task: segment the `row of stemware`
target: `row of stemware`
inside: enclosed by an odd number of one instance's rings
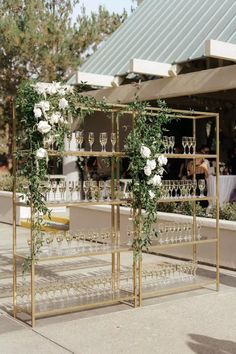
[[[163,199],[176,198],[187,198],[196,197],[198,191],[199,191],[200,197],[204,197],[204,192],[206,185],[205,180],[200,178],[197,182],[197,180],[163,180],[162,183],[162,197]]]
[[[196,139],[193,137],[188,137],[184,136],[183,138],[182,136],[182,145],[184,150],[183,153],[186,154],[195,154],[196,152]],[[173,136],[163,136],[162,141],[164,148],[166,154],[173,154],[174,152],[175,141],[175,137]]]
[[[90,201],[94,202],[99,201],[104,201],[119,200],[124,198],[124,194],[121,190],[121,183],[115,180],[113,186],[111,180],[105,181],[96,181],[90,179],[82,182],[75,180],[65,181],[65,179],[51,179],[51,180],[43,182],[40,187],[40,190],[42,194],[44,199],[49,202],[79,202],[83,201],[86,202]],[[29,190],[29,186],[25,184],[24,189],[24,193],[27,194]]]
[[[88,132],[86,139],[85,140],[85,135],[84,131],[78,131],[74,132],[70,131],[66,134],[65,139],[65,146],[67,151],[85,151],[82,148],[84,142],[88,141],[89,145],[89,151],[91,152],[93,151],[93,147],[95,140],[95,133],[93,132]],[[56,143],[56,135],[55,137],[53,134],[49,137],[45,137],[43,142],[44,146],[45,149],[54,150]],[[101,152],[106,152],[106,148],[108,141],[108,136],[109,136],[107,132],[101,132],[99,135],[99,140],[101,147]],[[117,137],[116,133],[110,133],[110,140],[112,148],[112,152],[115,152],[115,148],[117,141]]]
[[[89,252],[104,250],[119,247],[119,240],[116,233],[109,228],[103,228],[101,229],[89,229],[79,230],[74,233],[68,231],[46,232],[41,233],[40,243],[42,244],[41,252],[50,256],[63,255],[68,255]],[[28,239],[27,242],[29,248],[31,249],[31,239]]]
[[[188,242],[192,241],[195,237],[196,241],[201,239],[201,224],[199,223],[196,224],[196,229],[194,233],[193,230],[193,224],[191,223],[172,223],[170,224],[160,224],[159,223],[158,228],[154,229],[153,230],[150,236],[150,238],[152,242],[156,240],[160,244],[171,244],[184,242]]]

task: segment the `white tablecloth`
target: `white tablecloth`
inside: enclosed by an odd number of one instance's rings
[[[231,194],[234,189],[236,189],[236,175],[220,175],[219,178],[220,193],[219,197],[220,205],[223,205],[224,202],[228,202],[230,199]],[[207,182],[208,196],[215,196],[216,192],[216,177],[211,175],[207,178]]]

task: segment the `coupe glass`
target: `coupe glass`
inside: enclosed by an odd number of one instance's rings
[[[94,143],[95,139],[94,136],[94,132],[89,132],[88,135],[88,139],[90,147],[90,152],[92,152],[92,147]]]

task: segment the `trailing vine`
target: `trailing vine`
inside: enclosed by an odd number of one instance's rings
[[[61,153],[64,149],[64,135],[71,129],[72,121],[83,121],[82,109],[86,109],[86,114],[92,114],[97,107],[106,113],[108,106],[104,100],[99,102],[91,97],[81,95],[81,89],[55,82],[50,84],[28,81],[20,85],[15,102],[18,120],[17,131],[21,133],[17,138],[17,148],[15,154],[16,161],[21,165],[20,174],[27,178],[28,183],[28,187],[25,191],[27,203],[31,205],[32,217],[31,225],[32,231],[32,237],[31,254],[26,260],[23,265],[23,272],[27,271],[30,267],[31,261],[36,260],[40,252],[43,243],[42,236],[42,228],[44,224],[45,215],[50,218],[50,209],[47,207],[43,192],[44,184],[48,178],[48,152],[45,146],[45,140],[48,141],[53,137],[56,148]]]
[[[157,220],[156,209],[157,202],[161,195],[162,185],[162,178],[167,160],[163,154],[164,148],[162,142],[162,135],[166,125],[174,118],[170,115],[170,111],[163,101],[158,101],[159,111],[154,113],[147,109],[149,104],[140,102],[136,99],[133,103],[129,105],[129,110],[134,112],[135,118],[135,124],[134,128],[127,137],[126,146],[126,151],[130,159],[129,171],[132,177],[132,184],[131,188],[133,196],[131,205],[134,212],[134,220],[136,232],[133,242],[133,248],[138,255],[143,249],[147,249],[151,242],[150,235],[152,224]]]

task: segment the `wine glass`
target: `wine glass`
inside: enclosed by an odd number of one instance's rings
[[[111,140],[112,148],[112,152],[115,152],[115,147],[117,139],[116,138],[116,133],[111,133]]]
[[[200,197],[204,197],[205,184],[205,180],[203,179],[199,179],[198,182],[198,187],[200,191]]]
[[[75,134],[77,142],[79,146],[79,151],[81,151],[84,138],[83,137],[83,131],[77,131]]]
[[[88,135],[88,139],[90,147],[90,152],[92,152],[92,147],[94,143],[95,139],[94,136],[94,132],[89,132]]]

